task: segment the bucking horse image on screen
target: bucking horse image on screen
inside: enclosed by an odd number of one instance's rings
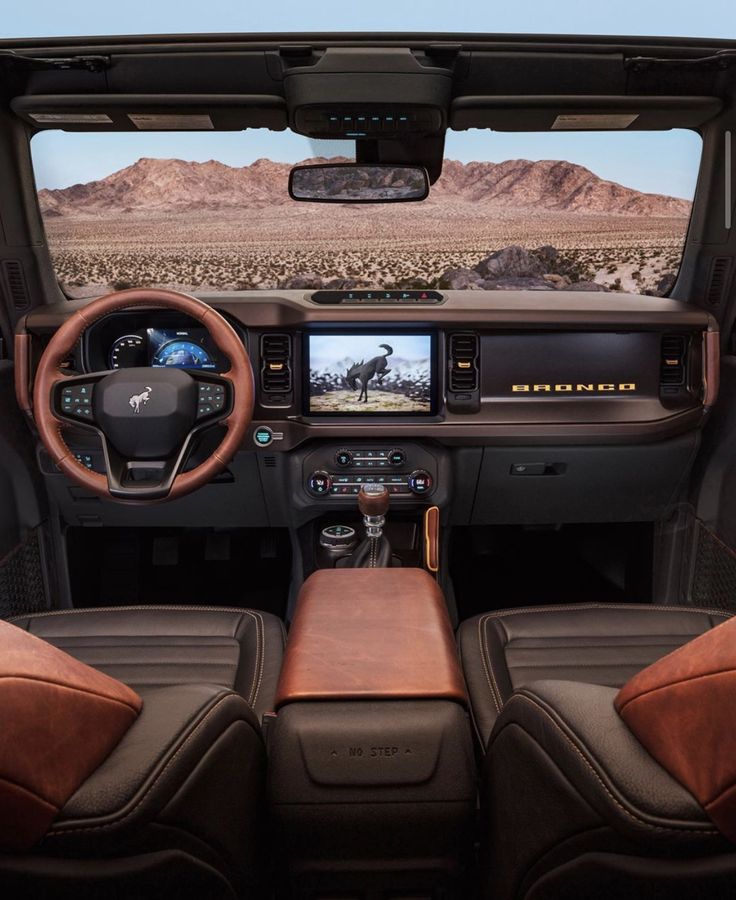
[[[393,348],[387,344],[380,344],[380,348],[386,351],[383,355],[375,356],[367,362],[363,361],[355,364],[346,371],[345,379],[349,387],[354,391],[360,386],[358,401],[368,402],[368,385],[375,377],[377,386],[381,385],[384,378],[391,370],[388,366],[388,357],[394,353]]]

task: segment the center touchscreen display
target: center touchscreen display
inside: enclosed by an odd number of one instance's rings
[[[401,333],[383,332],[361,333],[332,333],[307,334],[308,381],[307,390],[307,413],[315,415],[347,415],[364,414],[387,415],[433,415],[435,393],[433,355],[434,338],[431,333]]]

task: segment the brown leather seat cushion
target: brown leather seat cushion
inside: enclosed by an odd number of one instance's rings
[[[141,698],[127,686],[71,657],[42,640],[9,623],[0,621],[0,709],[2,717],[0,746],[0,850],[19,851],[27,850],[43,837],[57,813],[75,791],[109,754],[135,720],[142,706]]]
[[[722,833],[736,843],[736,741],[734,727],[736,708],[736,619],[732,619],[691,641],[653,664],[635,676],[620,690],[615,699],[616,708],[626,724],[651,755],[696,798]]]

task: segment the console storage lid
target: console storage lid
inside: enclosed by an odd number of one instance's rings
[[[297,701],[445,699],[466,705],[467,697],[444,597],[436,582],[422,569],[334,569],[318,571],[306,581],[300,593],[290,633],[277,693],[276,709]]]
[[[464,896],[462,875],[468,862],[476,804],[475,759],[464,685],[444,597],[436,582],[420,568],[323,569],[306,580],[298,599],[277,694],[277,712],[268,726],[268,789],[270,816],[278,846],[284,848],[279,876],[285,896],[309,900],[342,897],[359,900]]]

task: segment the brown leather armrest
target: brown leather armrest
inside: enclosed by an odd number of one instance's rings
[[[453,634],[443,594],[435,581],[422,569],[379,569],[322,570],[312,575],[305,583],[300,593],[288,641],[277,693],[276,708],[295,701],[315,700],[443,698],[466,704],[467,698]]]
[[[135,720],[142,706],[141,698],[127,686],[76,660],[46,642],[7,622],[0,621],[0,709],[2,717],[0,740],[0,850],[26,851],[44,836],[55,816],[73,793],[106,758]]]
[[[616,709],[632,732],[655,759],[695,797],[722,833],[736,843],[736,740],[733,723],[736,706],[736,617],[689,642],[637,674],[621,690],[615,698]]]

